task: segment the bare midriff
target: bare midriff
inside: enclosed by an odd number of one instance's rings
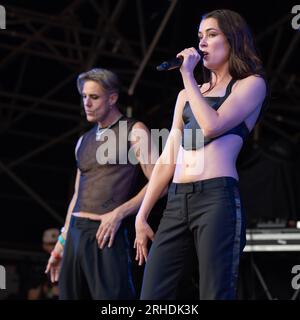
[[[198,181],[218,177],[227,176],[232,177],[238,180],[238,174],[236,168],[236,160],[243,143],[242,138],[236,135],[229,134],[213,141],[202,148],[195,150],[185,150],[181,145],[179,148],[173,180],[176,183],[184,183]]]

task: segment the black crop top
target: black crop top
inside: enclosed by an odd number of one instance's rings
[[[249,133],[249,130],[244,121],[235,127],[220,135],[216,137],[212,138],[208,138],[204,136],[200,127],[198,123],[195,118],[190,106],[189,102],[187,101],[184,107],[183,112],[183,116],[184,128],[182,138],[182,145],[185,150],[196,150],[218,138],[230,134],[234,134],[240,136],[244,142]],[[215,110],[219,108],[229,95],[236,80],[232,79],[227,86],[225,96],[223,97],[204,97],[209,105]]]

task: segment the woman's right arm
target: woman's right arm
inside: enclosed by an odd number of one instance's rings
[[[157,201],[165,191],[170,180],[173,176],[176,165],[177,156],[181,140],[182,130],[183,127],[182,122],[182,113],[186,100],[185,92],[184,90],[179,93],[174,112],[172,127],[163,151],[156,163],[151,175],[148,185],[146,193],[136,218],[136,237],[134,245],[137,251],[136,256],[136,260],[138,260],[140,266],[147,258],[148,252],[147,247],[148,239],[153,240],[154,234],[147,222],[147,219],[153,207]]]

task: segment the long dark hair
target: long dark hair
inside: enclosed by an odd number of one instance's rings
[[[265,78],[265,74],[263,69],[261,60],[258,55],[255,46],[253,37],[250,29],[243,17],[242,17],[236,12],[226,9],[221,10],[215,10],[203,15],[202,20],[209,18],[215,18],[217,21],[220,29],[224,34],[227,39],[230,48],[229,59],[229,72],[233,79],[242,79],[252,75],[257,75]],[[211,76],[211,71],[203,66],[203,78],[204,82],[210,82],[210,87],[208,91],[212,89]]]

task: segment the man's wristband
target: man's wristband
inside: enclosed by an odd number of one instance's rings
[[[58,240],[63,247],[65,244],[65,240],[62,235],[61,233],[58,238]]]
[[[54,259],[59,260],[61,259],[61,255],[57,252],[53,250],[51,253],[51,255]]]

